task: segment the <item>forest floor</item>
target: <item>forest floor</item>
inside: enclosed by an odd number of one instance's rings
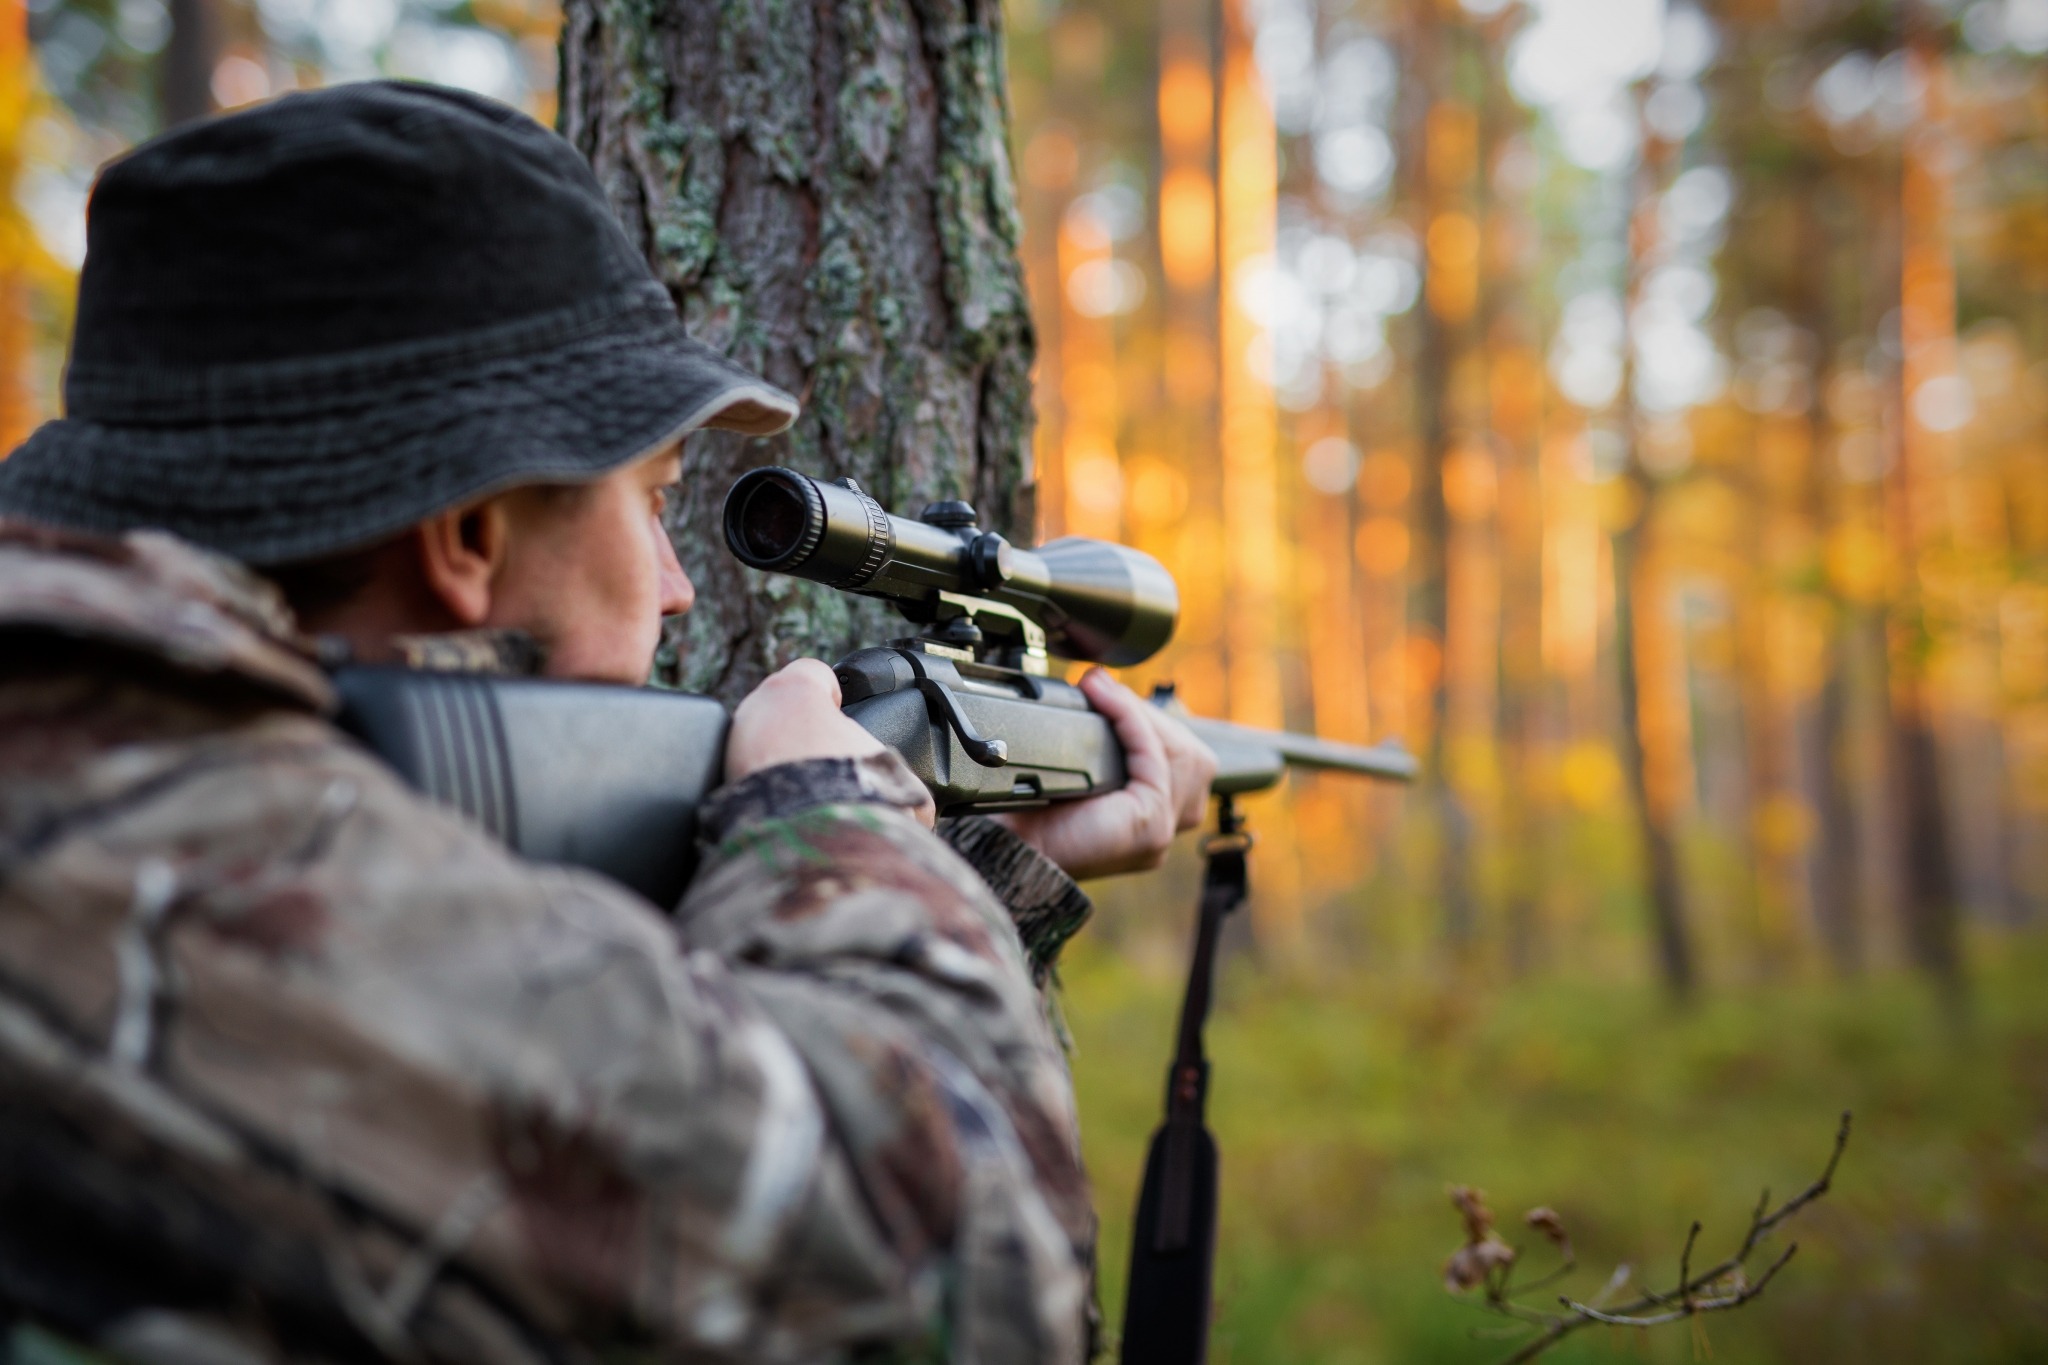
[[[1212,1124],[1221,1148],[1224,1189],[1212,1362],[1237,1365],[1487,1365],[1510,1353],[1520,1336],[1442,1286],[1442,1264],[1463,1238],[1446,1186],[1478,1185],[1538,1271],[1551,1261],[1520,1218],[1533,1205],[1558,1209],[1577,1241],[1581,1271],[1551,1291],[1591,1297],[1622,1262],[1655,1288],[1669,1287],[1689,1222],[1702,1220],[1701,1261],[1733,1249],[1762,1188],[1790,1195],[1819,1174],[1843,1108],[1855,1111],[1855,1130],[1832,1193],[1779,1234],[1801,1251],[1766,1294],[1740,1311],[1653,1331],[1589,1328],[1545,1358],[1558,1361],[1971,1363],[2048,1361],[2048,936],[1979,939],[1969,1009],[1958,1023],[1917,980],[1894,974],[1837,984],[1811,978],[1714,990],[1690,1010],[1673,1010],[1649,984],[1593,974],[1474,986],[1341,968],[1232,966],[1210,1029]],[[1103,1218],[1101,1300],[1112,1324],[1120,1317],[1132,1201],[1147,1135],[1157,1120],[1178,985],[1173,972],[1083,937],[1070,948],[1064,978],[1087,1153]]]

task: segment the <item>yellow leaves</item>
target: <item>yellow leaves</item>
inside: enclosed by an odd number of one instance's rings
[[[1595,811],[1610,804],[1621,790],[1623,776],[1620,765],[1611,749],[1603,743],[1584,741],[1573,745],[1566,751],[1558,767],[1558,787],[1569,802],[1582,811]]]
[[[1810,805],[1792,793],[1775,792],[1758,804],[1752,815],[1752,829],[1759,851],[1767,857],[1786,858],[1796,855],[1809,846],[1816,830],[1816,817]]]
[[[1775,696],[1788,701],[1810,697],[1817,692],[1825,676],[1829,616],[1823,604],[1809,597],[1774,597],[1765,602],[1763,665],[1766,681]]]
[[[1934,653],[1929,671],[1932,682],[1950,709],[1958,714],[1991,718],[1997,714],[1999,707],[2000,662],[1996,652],[1985,640],[1951,639]]]
[[[1644,495],[1636,483],[1630,479],[1616,478],[1597,486],[1597,508],[1599,524],[1608,534],[1617,534],[1627,530],[1635,524],[1643,511]]]
[[[1717,477],[1695,478],[1660,494],[1659,525],[1665,528],[1678,540],[1692,543],[1701,548],[1724,548],[1734,542],[1744,528],[1744,509],[1741,497],[1725,482]]]
[[[2018,266],[2035,281],[2048,277],[2048,203],[2037,199],[2016,204],[2006,211],[1993,248],[2000,256]]]
[[[1807,476],[1807,466],[1812,454],[1812,427],[1804,415],[1792,416],[1767,416],[1758,422],[1754,467],[1761,474],[1764,484],[1781,498],[1790,496],[1802,486]]]
[[[2033,699],[2048,691],[2048,584],[2020,583],[2009,586],[1999,597],[1999,616],[2001,680],[2008,697]]]
[[[1448,777],[1460,792],[1473,800],[1490,801],[1497,799],[1503,792],[1507,778],[1502,762],[1503,754],[1491,735],[1465,734],[1446,740],[1445,766]]]
[[[1732,403],[1721,402],[1704,405],[1691,414],[1691,427],[1694,440],[1694,458],[1698,465],[1720,468],[1739,467],[1746,464],[1752,452],[1750,441],[1751,418]]]
[[[1155,456],[1143,456],[1134,461],[1129,481],[1129,501],[1131,514],[1136,521],[1146,526],[1169,525],[1178,520],[1187,509],[1188,493],[1185,478],[1174,466]]]
[[[1454,211],[1439,214],[1431,221],[1426,238],[1427,261],[1426,284],[1429,307],[1438,316],[1451,324],[1467,320],[1475,310],[1478,296],[1481,234],[1472,216]]]
[[[471,0],[470,9],[479,24],[510,34],[543,37],[552,43],[559,33],[562,20],[559,6],[542,0]]]
[[[1884,537],[1874,528],[1860,522],[1845,522],[1834,530],[1827,540],[1825,559],[1828,578],[1837,593],[1849,601],[1864,604],[1874,604],[1882,600],[1887,592],[1890,569],[1889,547]]]

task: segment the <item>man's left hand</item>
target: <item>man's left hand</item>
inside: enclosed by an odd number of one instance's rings
[[[1217,760],[1207,747],[1178,719],[1144,700],[1099,668],[1084,676],[1079,685],[1095,709],[1111,722],[1125,751],[1126,786],[1116,791],[1078,801],[993,816],[1077,879],[1158,868],[1176,834],[1201,824]]]

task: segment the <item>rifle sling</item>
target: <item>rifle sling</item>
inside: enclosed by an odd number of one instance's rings
[[[1205,869],[1199,902],[1195,945],[1179,1021],[1176,1051],[1168,1076],[1165,1122],[1154,1138],[1134,1226],[1131,1269],[1122,1354],[1124,1362],[1199,1362],[1205,1355],[1213,1266],[1216,1168],[1214,1144],[1204,1125],[1209,1073],[1202,1037],[1212,998],[1217,948],[1223,921],[1248,895],[1247,837],[1229,796],[1219,802],[1219,831],[1204,841]]]
[[[1247,892],[1246,856],[1242,847],[1220,847],[1209,851],[1199,906],[1196,941],[1180,1017],[1176,1054],[1169,1073],[1166,1107],[1166,1159],[1158,1224],[1153,1230],[1153,1246],[1160,1252],[1175,1252],[1187,1246],[1196,1139],[1205,1122],[1208,1074],[1203,1035],[1212,995],[1216,951],[1224,917],[1241,903]]]

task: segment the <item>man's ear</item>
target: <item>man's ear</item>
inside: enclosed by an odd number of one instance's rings
[[[430,591],[463,628],[481,626],[490,617],[494,586],[507,552],[509,518],[501,497],[494,497],[470,506],[445,512],[423,521],[415,529],[422,573]]]

